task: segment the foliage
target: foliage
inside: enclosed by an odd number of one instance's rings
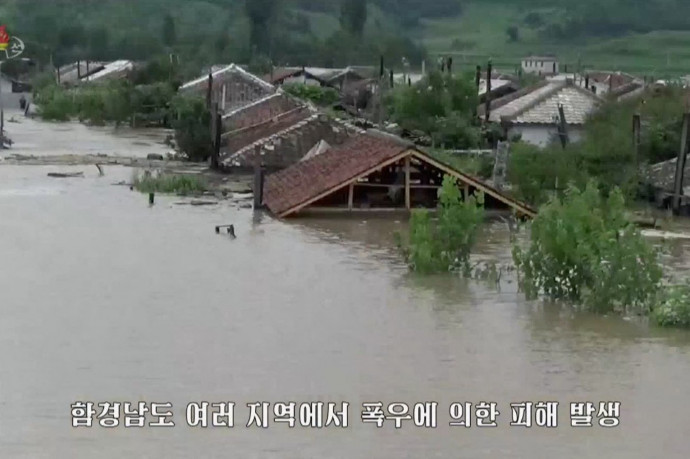
[[[268,53],[270,44],[270,35],[271,31],[269,27],[269,23],[273,18],[278,4],[278,0],[245,0],[245,10],[250,21],[251,26],[250,39],[250,44],[255,47],[261,53]]]
[[[595,182],[590,182],[583,191],[571,186],[563,198],[555,198],[541,208],[539,214],[532,223],[529,245],[525,251],[516,245],[513,251],[514,261],[521,275],[520,286],[529,298],[534,298],[541,293],[554,300],[563,300],[582,305],[588,310],[600,313],[616,312],[645,314],[649,312],[660,286],[662,272],[654,249],[625,217],[625,203],[622,193],[617,189],[612,191],[608,198],[603,198]]]
[[[340,95],[338,91],[333,88],[304,84],[287,84],[282,87],[286,92],[296,97],[310,101],[321,106],[329,106],[339,101]]]
[[[179,94],[171,102],[172,111],[174,114],[173,128],[175,129],[175,140],[180,149],[185,153],[190,160],[195,161],[205,161],[212,155],[212,147],[209,128],[210,124],[210,113],[207,109],[204,100],[197,97]]]
[[[409,240],[404,252],[411,269],[424,274],[454,271],[459,271],[467,276],[471,275],[470,254],[475,241],[478,230],[484,216],[484,199],[482,194],[463,199],[456,180],[450,176],[445,176],[442,187],[439,191],[439,200],[437,220],[433,221],[428,210],[414,210],[411,215]]]
[[[171,47],[175,45],[177,40],[175,22],[173,18],[170,14],[166,14],[163,19],[162,36],[162,41],[166,46]]]
[[[472,148],[478,146],[479,134],[470,122],[478,100],[477,92],[470,74],[455,75],[432,72],[420,82],[412,86],[403,85],[395,88],[387,100],[387,107],[393,121],[408,130],[419,130],[431,136],[437,144],[443,145],[447,148]]]
[[[147,171],[144,174],[134,172],[132,179],[132,184],[136,190],[145,193],[162,193],[186,195],[202,192],[207,189],[206,183],[200,178],[196,176],[171,174],[162,174],[154,175]]]
[[[361,36],[362,35],[367,18],[367,0],[341,0],[340,21],[341,27],[345,30],[357,36]]]
[[[580,166],[578,157],[570,145],[564,151],[560,145],[552,145],[542,149],[532,145],[519,142],[511,143],[508,170],[508,180],[513,186],[518,198],[533,205],[539,205],[545,203],[556,193],[562,196],[562,192],[567,189],[569,184],[580,186],[585,184],[586,180]]]
[[[506,29],[506,33],[508,37],[510,42],[515,42],[519,41],[519,29],[516,25],[511,25]]]
[[[690,284],[675,285],[665,289],[664,297],[660,305],[656,306],[652,313],[652,318],[659,326],[690,328]]]
[[[495,160],[493,155],[484,155],[454,154],[441,150],[433,150],[429,153],[435,158],[461,172],[483,179],[487,179],[492,178]]]

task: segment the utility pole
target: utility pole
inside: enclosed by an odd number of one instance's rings
[[[672,205],[674,214],[679,216],[680,212],[681,200],[683,193],[683,187],[684,171],[686,162],[688,142],[688,132],[690,128],[690,112],[686,112],[683,117],[683,123],[680,149],[678,155],[676,165],[673,201]]]

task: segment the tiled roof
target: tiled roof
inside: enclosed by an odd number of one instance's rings
[[[275,214],[280,214],[308,201],[313,198],[350,181],[383,163],[394,158],[412,147],[397,140],[380,137],[366,133],[355,137],[339,147],[334,147],[321,154],[301,162],[267,177],[263,194],[264,204]]]
[[[281,138],[294,134],[298,135],[302,132],[319,123],[324,115],[317,113],[312,113],[310,116],[291,123],[287,123],[280,128],[275,125],[270,125],[260,132],[263,135],[250,143],[246,143],[246,136],[243,141],[244,146],[233,151],[228,151],[226,156],[222,158],[222,163],[228,166],[244,166],[248,164],[247,156],[254,152],[255,146],[269,147],[279,142]],[[347,132],[363,133],[363,130],[349,124],[338,119],[330,120],[330,128],[335,132],[341,132],[340,130]]]
[[[306,105],[301,103],[296,99],[285,95],[282,91],[271,94],[225,114],[222,118],[225,131],[233,131],[267,122],[288,112],[295,109]]]
[[[515,124],[553,124],[558,118],[558,105],[563,104],[564,113],[568,124],[583,124],[587,118],[598,106],[603,100],[591,92],[573,85],[571,81],[553,81],[494,109],[490,112],[490,121],[497,122],[505,121]]]
[[[250,73],[235,64],[232,64],[228,66],[212,73],[214,79],[222,77],[227,74],[231,74],[236,75],[263,88],[271,91],[275,89],[273,85]],[[209,80],[207,75],[186,83],[181,86],[180,90],[186,90],[205,86]]]

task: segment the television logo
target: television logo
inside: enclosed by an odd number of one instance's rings
[[[13,36],[11,37],[7,31],[5,25],[0,25],[0,59],[4,60],[8,60],[16,57],[20,55],[24,51],[25,47],[24,43],[18,38]],[[6,54],[5,55],[5,59],[2,59],[2,53]]]

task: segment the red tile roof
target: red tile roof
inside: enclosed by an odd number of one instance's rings
[[[335,190],[339,185],[343,185],[381,164],[394,158],[413,147],[395,139],[390,139],[369,134],[360,134],[338,147],[332,148],[318,156],[303,161],[289,168],[268,176],[266,180],[263,197],[264,203],[273,213],[279,215],[331,190]]]

